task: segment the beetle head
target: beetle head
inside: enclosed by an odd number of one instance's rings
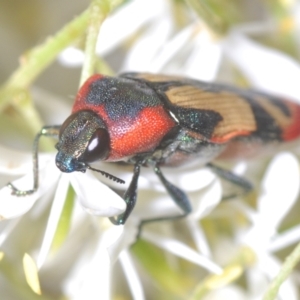
[[[59,134],[59,141],[56,146],[58,152],[56,156],[56,165],[61,171],[69,173],[75,171],[79,171],[84,172],[89,167],[89,163],[99,160],[104,160],[108,156],[110,149],[110,144],[109,135],[105,124],[101,118],[95,113],[92,111],[84,110],[75,113],[68,117],[61,127]]]

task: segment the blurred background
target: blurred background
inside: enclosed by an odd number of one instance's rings
[[[0,63],[1,67],[0,74],[0,80],[2,84],[19,65],[19,59],[21,55],[34,46],[43,42],[45,38],[54,34],[70,20],[87,8],[89,1],[75,0],[71,2],[66,0],[58,1],[45,1],[35,0],[21,1],[23,0],[8,1],[2,0],[0,4],[0,36],[1,40],[0,57]],[[73,86],[77,86],[80,73],[80,67],[73,69],[62,67],[60,63],[54,62],[37,80],[36,85],[51,90],[60,95],[66,96],[75,93]]]

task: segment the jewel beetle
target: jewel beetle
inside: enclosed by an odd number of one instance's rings
[[[217,158],[246,158],[264,150],[300,138],[300,105],[288,100],[252,90],[243,90],[235,87],[173,76],[144,73],[125,73],[117,77],[112,77],[95,74],[87,80],[78,92],[71,114],[61,126],[46,126],[38,134],[34,143],[34,186],[32,190],[20,191],[10,184],[15,195],[26,195],[32,193],[38,188],[38,143],[41,136],[51,136],[58,137],[56,161],[57,167],[63,172],[85,171],[89,169],[99,172],[113,180],[122,183],[122,180],[103,171],[92,168],[89,163],[99,160],[107,162],[124,162],[133,165],[133,175],[130,185],[123,197],[127,207],[124,213],[111,219],[114,224],[124,224],[134,207],[137,197],[138,180],[141,167],[151,167],[175,202],[183,211],[183,215],[166,218],[170,219],[184,216],[190,213],[192,209],[187,194],[167,180],[161,171],[160,166],[176,166],[186,163],[196,161],[211,168],[219,176],[240,186],[245,190],[251,190],[252,186],[248,181],[211,163]]]

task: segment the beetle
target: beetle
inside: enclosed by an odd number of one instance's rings
[[[270,147],[295,140],[300,137],[300,105],[288,100],[252,90],[245,90],[230,86],[174,76],[145,73],[124,73],[117,77],[112,77],[96,74],[89,78],[80,89],[76,97],[71,114],[61,126],[45,126],[38,134],[34,143],[34,188],[27,191],[20,191],[10,184],[13,193],[17,195],[27,195],[36,191],[38,187],[38,144],[41,136],[51,136],[58,137],[56,161],[57,167],[63,172],[85,171],[89,169],[99,172],[113,180],[122,183],[122,180],[103,171],[92,168],[89,163],[99,160],[106,162],[125,162],[134,166],[132,181],[123,198],[127,205],[125,213],[109,219],[116,225],[124,224],[132,211],[136,202],[138,180],[141,167],[152,167],[171,197],[184,213],[179,216],[170,216],[166,219],[182,217],[190,213],[192,209],[187,194],[167,180],[161,171],[160,166],[177,166],[186,163],[196,161],[211,168],[216,174],[242,187],[246,191],[252,190],[252,185],[246,180],[211,163],[217,158],[249,157]],[[159,220],[163,218],[147,220]]]

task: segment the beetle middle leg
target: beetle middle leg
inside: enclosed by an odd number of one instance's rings
[[[143,226],[148,223],[170,220],[173,220],[182,218],[189,214],[192,210],[189,200],[187,196],[182,190],[175,186],[166,179],[162,173],[159,167],[154,165],[154,171],[160,179],[169,194],[175,202],[182,210],[183,214],[171,216],[167,216],[161,217],[142,220],[139,225],[138,229],[137,240],[140,236],[141,232]],[[137,197],[137,187],[138,179],[140,172],[140,163],[136,163],[134,167],[134,173],[130,184],[128,188],[123,197],[124,201],[125,201],[127,206],[125,212],[115,217],[111,217],[110,220],[114,225],[125,225],[126,221],[131,213],[136,203]]]

